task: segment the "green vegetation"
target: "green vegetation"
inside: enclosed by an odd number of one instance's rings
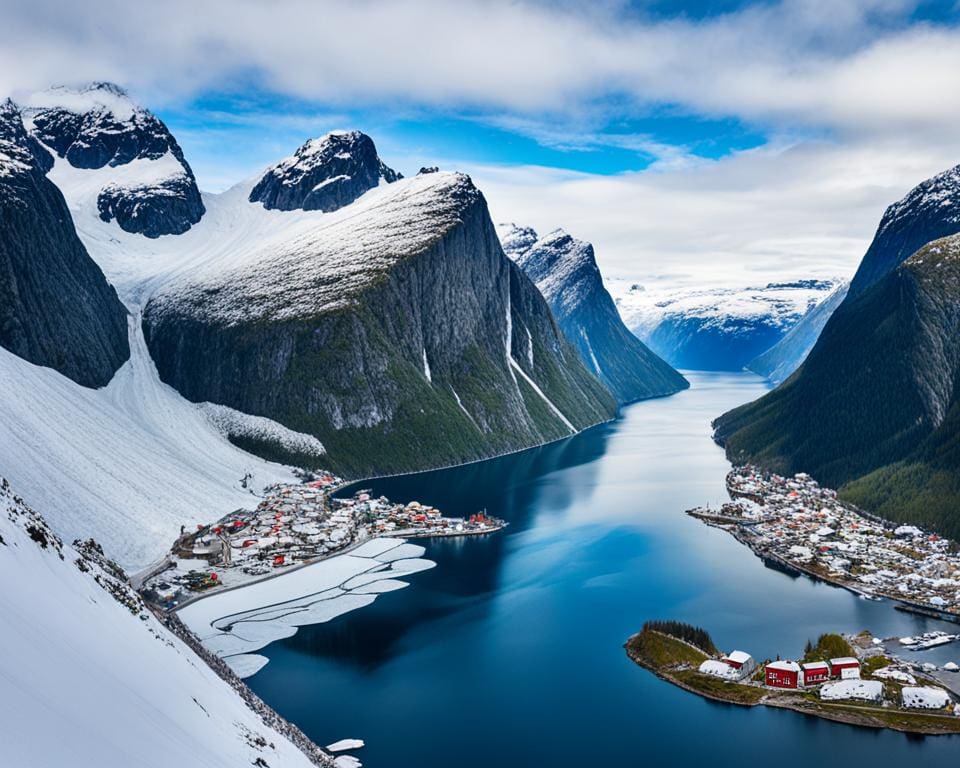
[[[832,658],[849,657],[854,657],[855,653],[850,645],[841,635],[833,633],[826,633],[821,635],[815,645],[808,640],[805,648],[802,663],[809,663],[815,661],[827,661]]]
[[[708,655],[718,655],[719,651],[713,642],[708,632],[702,628],[682,622],[670,620],[652,620],[645,623],[643,629],[661,633],[684,641],[699,648]]]
[[[626,647],[630,656],[657,670],[661,670],[681,665],[689,665],[697,667],[708,658],[707,654],[700,651],[686,642],[667,635],[645,626],[643,630],[629,640]]]
[[[671,674],[676,678],[690,688],[703,695],[732,703],[746,705],[755,705],[768,694],[764,688],[725,681],[718,678],[702,674],[694,670],[679,670]]]
[[[891,660],[885,656],[881,655],[876,655],[863,661],[861,668],[862,674],[865,676],[869,676],[876,671],[887,667],[891,665]]]

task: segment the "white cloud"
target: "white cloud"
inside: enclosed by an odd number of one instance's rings
[[[855,133],[918,130],[940,132],[944,121],[960,117],[960,34],[957,29],[905,23],[910,0],[784,0],[705,20],[653,20],[627,13],[619,3],[603,3],[584,11],[575,6],[524,2],[412,0],[339,2],[228,0],[167,0],[162,7],[119,0],[91,0],[79,4],[62,0],[14,0],[7,2],[0,37],[0,90],[13,91],[66,80],[108,78],[133,85],[152,102],[251,78],[283,93],[343,104],[382,102],[475,107],[530,115],[550,109],[581,114],[606,95],[617,94],[639,103],[671,103],[702,113],[734,116],[788,125],[795,120]]]
[[[903,196],[913,185],[960,160],[960,147],[919,151],[897,142],[855,146],[808,142],[802,144],[745,151],[717,161],[703,161],[688,167],[606,176],[574,173],[535,167],[476,166],[468,169],[487,197],[495,221],[516,221],[546,232],[559,226],[595,244],[602,270],[609,276],[644,281],[668,278],[672,282],[754,284],[790,277],[850,277],[860,261],[887,205]]]

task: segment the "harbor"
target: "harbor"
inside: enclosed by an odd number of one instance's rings
[[[687,510],[687,514],[728,532],[769,564],[843,587],[866,599],[891,599],[902,609],[932,618],[960,622],[960,548],[956,543],[913,525],[894,525],[839,501],[834,490],[822,487],[805,473],[785,477],[747,465],[735,467],[725,478],[730,501],[717,508],[698,507]]]
[[[194,531],[182,530],[168,555],[138,580],[141,593],[152,603],[166,610],[176,610],[213,591],[237,588],[275,577],[327,558],[350,552],[369,540],[382,537],[401,539],[472,536],[493,533],[507,524],[481,510],[465,517],[446,517],[439,509],[413,500],[403,505],[361,489],[346,499],[335,495],[344,488],[343,480],[329,472],[310,473],[302,483],[271,485],[255,509],[235,511],[212,523],[198,525]]]

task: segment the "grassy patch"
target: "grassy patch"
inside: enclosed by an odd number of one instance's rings
[[[658,669],[665,669],[685,664],[698,667],[702,662],[708,659],[708,655],[687,643],[656,631],[646,628],[627,642],[627,649],[631,656],[637,657],[651,666]]]
[[[757,704],[767,693],[764,689],[736,683],[727,682],[717,678],[701,674],[693,670],[679,670],[671,674],[692,689],[704,695],[738,704],[749,705]]]

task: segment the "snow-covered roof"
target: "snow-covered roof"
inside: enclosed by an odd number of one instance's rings
[[[713,659],[708,659],[699,665],[699,670],[701,673],[723,678],[729,678],[734,679],[739,676],[739,672],[728,664],[724,662]]]
[[[725,658],[737,663],[744,664],[752,660],[752,656],[748,653],[739,650],[735,650],[725,656]]]
[[[855,699],[873,701],[881,699],[883,694],[883,685],[880,681],[854,679],[825,683],[820,690],[820,699],[832,700]]]
[[[830,664],[834,666],[839,665],[847,665],[854,664],[859,665],[859,660],[855,658],[851,657],[839,657],[830,659]]]
[[[802,668],[806,671],[807,670],[824,669],[829,669],[827,662],[820,661],[811,662],[802,664]]]
[[[778,661],[772,661],[766,664],[766,668],[781,671],[787,671],[799,673],[801,671],[801,667],[797,662],[788,660],[780,660]]]
[[[946,691],[940,688],[930,687],[922,687],[906,686],[902,688],[901,694],[904,706],[914,708],[938,709],[946,706],[950,703],[950,698]]]

